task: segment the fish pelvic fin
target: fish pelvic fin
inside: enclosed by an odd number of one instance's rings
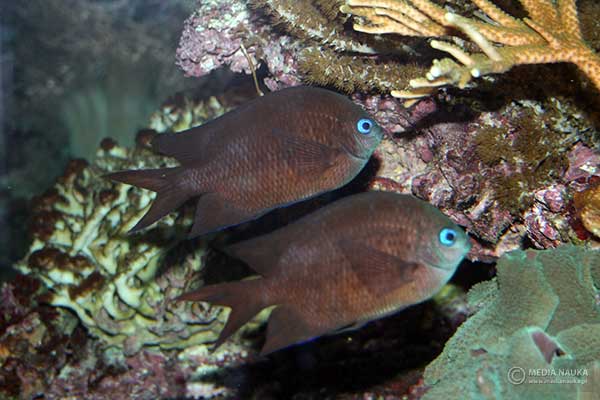
[[[184,189],[178,176],[182,170],[182,167],[168,168],[144,170],[124,171],[117,172],[105,175],[106,178],[119,182],[139,187],[153,191],[158,193],[150,208],[147,212],[130,231],[130,233],[138,231],[149,226],[172,211],[178,208],[191,197],[188,191]]]
[[[259,355],[265,356],[276,351],[292,346],[308,342],[325,333],[323,330],[312,324],[310,318],[302,313],[298,308],[288,304],[284,304],[276,307],[271,314],[269,320],[267,330],[267,338]]]
[[[247,280],[206,286],[192,292],[186,293],[178,297],[175,301],[200,301],[232,308],[228,319],[215,344],[213,350],[215,350],[233,334],[263,309],[270,305],[264,304],[262,298],[262,292],[264,291],[262,278]]]
[[[188,235],[188,239],[214,232],[249,221],[258,217],[257,212],[253,210],[245,210],[239,207],[235,204],[222,198],[218,193],[206,193],[201,196],[197,203],[195,216],[193,225]]]

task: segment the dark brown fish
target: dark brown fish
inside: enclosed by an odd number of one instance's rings
[[[263,277],[256,279],[208,286],[181,296],[180,300],[204,301],[233,308],[229,318],[216,344],[219,345],[262,309],[276,305],[269,319],[266,342],[260,354],[264,354],[329,333],[361,325],[427,299],[437,292],[450,278],[470,247],[470,241],[464,231],[433,206],[412,196],[385,192],[367,192],[342,199],[272,233],[230,246],[225,251],[244,261]]]
[[[328,90],[306,87],[295,87],[272,93],[256,99],[204,125],[179,133],[158,135],[152,143],[158,152],[174,157],[181,163],[181,167],[149,170],[119,172],[108,175],[110,179],[156,191],[157,196],[149,210],[131,231],[145,228],[181,205],[190,198],[199,197],[194,224],[190,233],[192,237],[232,226],[259,217],[274,208],[290,204],[345,185],[359,173],[382,138],[382,130],[364,110],[344,96]]]

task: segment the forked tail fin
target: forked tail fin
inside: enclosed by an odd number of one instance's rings
[[[262,302],[263,295],[263,279],[254,279],[206,286],[195,291],[183,294],[176,299],[176,301],[201,301],[232,308],[231,312],[227,321],[218,339],[215,343],[215,350],[234,333],[263,309],[270,305]]]
[[[123,171],[107,174],[106,178],[123,183],[151,190],[157,193],[157,195],[148,211],[144,216],[129,232],[134,232],[145,228],[152,224],[172,211],[178,208],[191,197],[187,190],[184,190],[181,180],[176,177],[181,171],[181,167],[174,168],[168,168],[144,170],[127,171]]]

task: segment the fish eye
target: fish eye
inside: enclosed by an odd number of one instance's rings
[[[448,247],[452,246],[455,242],[457,238],[457,233],[454,229],[450,228],[445,228],[440,231],[439,236],[439,240],[441,244]]]
[[[372,120],[367,118],[362,118],[364,119],[360,119],[357,123],[357,128],[360,133],[365,135],[370,133],[372,129],[374,124]]]

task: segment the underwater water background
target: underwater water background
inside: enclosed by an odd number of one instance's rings
[[[0,222],[0,274],[3,280],[10,276],[9,267],[25,252],[28,241],[28,207],[33,197],[44,192],[64,170],[69,159],[77,158],[92,159],[102,139],[110,136],[123,145],[133,145],[136,131],[148,125],[149,115],[171,96],[185,89],[192,90],[197,85],[190,79],[185,79],[171,59],[178,42],[181,25],[192,9],[193,1],[38,0],[21,2],[3,0],[0,5],[0,70],[1,74],[0,121]]]
[[[472,80],[464,88],[449,84],[410,107],[389,94],[428,72],[433,60],[448,55],[430,48],[431,40],[394,34],[376,36],[354,29],[366,22],[360,8],[351,15],[346,0],[0,0],[0,399],[88,398],[93,399],[425,399],[600,399],[600,88],[571,64],[518,65],[506,72]],[[468,233],[472,248],[447,285],[426,301],[356,329],[311,339],[260,358],[259,353],[269,333],[269,310],[260,313],[217,349],[212,348],[230,315],[226,309],[201,302],[177,303],[182,294],[200,287],[245,279],[256,271],[224,250],[227,245],[272,232],[347,196],[375,189],[412,195],[431,204]],[[255,66],[259,89],[266,93],[301,84],[330,89],[351,99],[384,128],[383,140],[359,174],[343,187],[213,235],[186,238],[194,219],[194,203],[187,203],[137,235],[125,235],[155,199],[147,190],[108,181],[103,175],[116,171],[172,167],[176,161],[156,154],[150,143],[157,135],[185,130],[205,123],[259,97],[251,73]],[[600,0],[577,1],[582,37],[596,58],[600,49]],[[566,371],[579,381],[571,384],[515,382],[508,373]],[[434,0],[447,10],[490,23],[490,19],[469,0]],[[528,13],[520,0],[493,0],[494,4],[521,21]],[[479,49],[463,35],[460,41],[472,53]],[[310,23],[325,24],[328,30],[314,30]]]

